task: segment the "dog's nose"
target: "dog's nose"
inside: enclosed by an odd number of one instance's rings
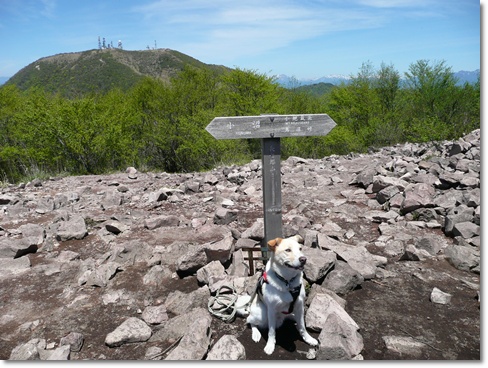
[[[299,256],[299,260],[300,264],[305,265],[305,264],[307,260],[308,259],[304,256],[300,257]]]

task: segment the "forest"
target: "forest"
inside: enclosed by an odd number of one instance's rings
[[[257,71],[237,68],[219,74],[211,70],[187,66],[169,82],[149,77],[144,78],[129,90],[111,89],[107,92],[93,92],[80,96],[68,98],[36,87],[23,91],[14,85],[0,87],[0,185],[30,180],[36,177],[109,173],[124,170],[131,165],[142,171],[189,172],[209,170],[220,165],[242,164],[261,157],[261,144],[259,140],[215,140],[204,128],[217,116],[261,115],[265,113],[288,114],[328,114],[338,125],[325,137],[282,138],[282,157],[322,158],[334,154],[342,155],[407,142],[420,142],[456,139],[480,126],[480,83],[459,85],[445,61],[435,62],[420,60],[410,64],[408,71],[401,75],[393,65],[382,64],[378,68],[366,61],[347,84],[340,85],[321,95],[298,88],[284,88],[278,85],[274,78]]]

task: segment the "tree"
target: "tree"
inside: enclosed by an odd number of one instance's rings
[[[420,60],[410,65],[409,72],[405,73],[407,90],[406,99],[409,113],[405,122],[407,129],[410,133],[410,139],[423,141],[440,138],[445,139],[453,137],[454,131],[453,119],[459,107],[459,98],[456,85],[457,81],[452,72],[451,67],[446,66],[445,61],[433,62],[426,60]],[[438,133],[435,137],[430,134],[435,132]]]

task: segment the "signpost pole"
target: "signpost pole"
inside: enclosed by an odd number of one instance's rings
[[[262,138],[262,178],[264,225],[265,236],[263,240],[262,248],[267,250],[267,242],[278,237],[282,237],[282,208],[281,185],[281,165],[280,161],[281,157],[280,138]],[[263,250],[263,257],[267,260],[267,252]]]

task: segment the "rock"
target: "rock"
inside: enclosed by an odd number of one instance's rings
[[[335,313],[331,313],[327,318],[318,339],[320,342],[316,355],[316,360],[350,360],[359,354],[363,349],[364,345],[362,336],[358,332],[359,327],[355,324],[350,324]]]
[[[176,360],[202,360],[209,348],[211,334],[210,325],[212,320],[208,313],[200,316],[196,315],[195,314],[193,323],[188,326],[188,330],[185,334],[176,348],[169,353],[165,360],[175,361]]]
[[[336,241],[329,237],[323,234],[318,234],[318,240],[319,246],[323,249],[328,249],[333,251],[341,258],[345,260],[350,266],[361,274],[364,279],[370,279],[374,277],[376,271],[376,267],[380,264],[387,261],[386,259],[380,262],[372,254],[368,252],[366,248],[362,246],[352,246]]]
[[[480,265],[480,255],[478,251],[469,247],[462,246],[456,245],[448,245],[444,251],[445,257],[454,267],[460,270],[471,272],[477,269]]]
[[[222,208],[218,208],[214,215],[213,222],[217,225],[227,225],[236,220],[238,212],[236,210],[232,210],[227,208],[220,207]]]
[[[453,237],[460,236],[465,239],[468,239],[480,235],[480,226],[479,226],[472,222],[460,222],[453,225],[452,235],[455,236]]]
[[[317,248],[311,248],[303,247],[303,253],[307,258],[307,262],[304,269],[304,275],[306,279],[313,283],[317,282],[319,280],[323,279],[334,265],[336,261],[336,256],[334,252],[321,250]]]
[[[234,242],[233,237],[229,234],[222,239],[217,241],[210,242],[203,245],[204,250],[207,257],[207,261],[210,262],[216,260],[221,261],[219,262],[225,263],[230,260],[234,247],[233,248]]]
[[[452,297],[452,295],[444,292],[439,289],[435,287],[432,291],[430,296],[430,300],[434,303],[439,304],[449,304]]]
[[[334,269],[326,276],[322,284],[323,286],[339,295],[343,295],[348,292],[353,290],[364,282],[364,278],[359,272],[355,270],[345,262],[338,260],[335,263]]]
[[[190,245],[188,251],[182,256],[177,259],[176,263],[177,271],[183,274],[190,274],[196,272],[200,268],[204,267],[207,263],[207,257],[206,252],[204,246],[200,245]]]
[[[40,354],[39,356],[38,346],[42,339],[34,338],[26,343],[17,346],[12,350],[10,355],[9,360],[19,360],[23,361],[30,360],[40,360]],[[45,345],[45,340],[44,343]]]
[[[411,212],[420,208],[434,207],[434,203],[433,198],[435,194],[435,189],[431,186],[422,182],[417,184],[411,185],[406,188],[404,194],[404,199],[401,206],[401,212],[404,214]]]
[[[31,268],[31,263],[29,257],[22,257],[17,259],[5,258],[0,258],[0,278],[18,274],[26,271]]]
[[[157,306],[149,306],[144,309],[141,316],[144,321],[149,325],[157,325],[167,321],[169,319],[165,305],[161,305]]]
[[[119,268],[119,264],[112,262],[108,262],[101,265],[94,271],[90,273],[86,281],[86,285],[91,286],[106,287],[109,281],[115,274]]]
[[[383,336],[383,340],[387,349],[397,353],[403,356],[411,356],[414,358],[419,357],[422,353],[422,349],[426,348],[426,345],[410,337],[400,336]]]
[[[50,360],[48,361],[57,360],[69,360],[70,358],[70,352],[71,354],[70,346],[65,345],[57,348],[49,354],[49,356],[44,360]]]
[[[65,345],[69,346],[70,351],[74,352],[78,352],[80,351],[82,347],[84,342],[84,338],[83,334],[76,332],[71,332],[66,336],[62,338],[61,339],[59,345],[61,346]]]
[[[105,344],[110,347],[115,347],[120,346],[127,343],[139,342],[143,342],[148,340],[151,336],[152,332],[150,327],[143,321],[136,317],[129,317],[119,326],[113,331],[108,334],[105,339]]]
[[[334,313],[346,323],[355,326],[358,330],[359,328],[356,323],[336,300],[328,294],[316,294],[311,302],[306,314],[305,320],[307,328],[308,328],[314,331],[321,331],[324,327],[327,319],[330,314]]]
[[[245,360],[246,358],[245,348],[234,335],[224,335],[219,339],[211,349],[208,354],[206,360]]]
[[[79,240],[84,238],[88,233],[86,226],[85,221],[83,217],[79,215],[71,215],[68,221],[62,221],[57,231],[56,236],[57,240],[61,241],[65,241],[75,239]]]
[[[217,261],[212,261],[203,267],[197,270],[197,280],[201,283],[205,284],[209,284],[209,281],[211,277],[216,277],[224,274],[225,270],[221,262]]]
[[[190,293],[184,293],[178,290],[175,291],[169,294],[164,304],[167,310],[168,311],[176,315],[182,314],[189,310],[201,307],[203,308],[207,306],[210,295],[209,287],[206,285]]]
[[[165,322],[161,329],[157,330],[150,338],[149,342],[165,342],[172,343],[176,342],[179,338],[186,334],[190,325],[198,318],[202,316],[208,315],[207,305],[205,308],[197,308],[189,310],[182,310],[181,314],[174,317]]]
[[[152,230],[162,227],[175,227],[179,226],[180,222],[180,221],[179,217],[172,215],[161,215],[161,216],[150,218],[145,220],[144,223],[145,228]]]
[[[445,218],[444,231],[447,236],[452,236],[454,227],[456,224],[464,222],[473,222],[474,218],[474,209],[462,204],[450,210]]]

